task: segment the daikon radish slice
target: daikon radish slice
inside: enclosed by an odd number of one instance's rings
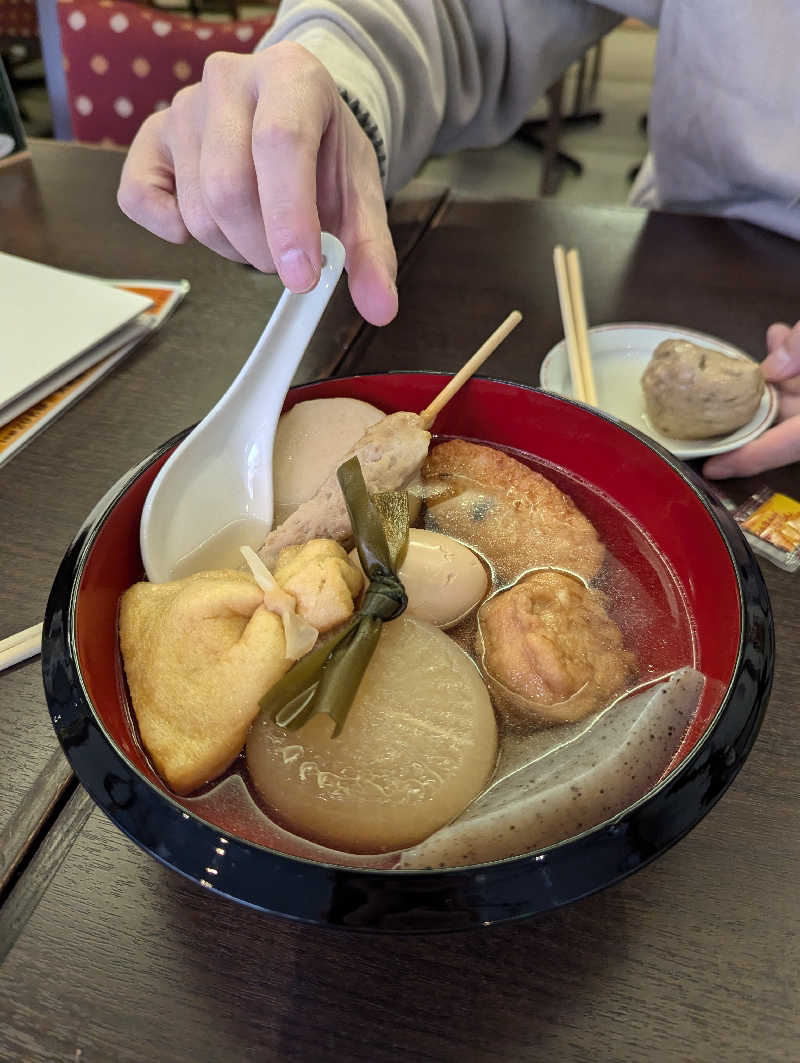
[[[379,643],[365,674],[341,735],[331,739],[332,722],[327,716],[315,716],[299,731],[287,732],[262,717],[255,722],[247,742],[247,763],[252,781],[273,817],[288,829],[319,844],[354,853],[389,852],[417,843],[458,815],[485,787],[496,762],[497,730],[490,698],[476,665],[463,650],[435,627],[404,615],[384,626]]]

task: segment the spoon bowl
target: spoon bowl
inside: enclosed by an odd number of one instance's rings
[[[272,457],[275,429],[289,386],[344,267],[345,249],[334,236],[322,233],[322,267],[318,284],[308,293],[296,294],[285,290],[249,358],[222,397],[168,459],[151,486],[142,511],[140,526],[140,549],[149,581],[163,582],[209,568],[235,567],[240,562],[240,546],[260,547],[272,524],[274,504]]]

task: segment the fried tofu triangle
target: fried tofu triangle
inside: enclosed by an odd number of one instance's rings
[[[176,794],[187,794],[224,772],[243,747],[248,729],[258,710],[258,701],[294,662],[287,658],[282,616],[267,610],[264,593],[248,573],[233,571],[202,572],[181,580],[163,584],[137,583],[121,596],[120,643],[129,688],[141,738],[157,770]]]

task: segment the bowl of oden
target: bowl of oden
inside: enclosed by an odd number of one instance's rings
[[[63,560],[49,598],[42,643],[45,686],[54,728],[80,781],[111,820],[143,850],[208,890],[269,913],[322,925],[385,932],[450,931],[536,915],[611,885],[662,854],[704,816],[734,778],[755,740],[768,698],[773,668],[773,628],[767,593],[757,565],[736,526],[698,478],[652,440],[589,407],[534,389],[476,376],[450,401],[429,430],[418,416],[449,379],[439,374],[398,372],[327,380],[290,389],[275,439],[276,523],[261,547],[227,566],[152,585],[145,580],[139,548],[139,519],[150,484],[182,435],[161,446],[116,484],[91,513]]]

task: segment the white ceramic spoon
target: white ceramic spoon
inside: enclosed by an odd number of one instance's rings
[[[345,249],[333,235],[322,234],[323,264],[319,281],[312,291],[298,295],[285,290],[256,346],[232,384],[208,414],[176,449],[154,479],[143,508],[140,525],[140,548],[149,581],[162,582],[209,568],[239,567],[241,545],[258,548],[273,522],[273,443],[277,423],[290,383],[344,267]]]

